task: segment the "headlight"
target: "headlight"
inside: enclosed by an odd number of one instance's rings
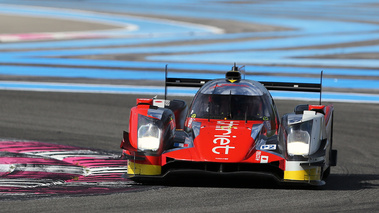
[[[156,151],[158,150],[160,146],[161,136],[161,130],[156,126],[150,123],[145,125],[141,125],[138,130],[138,149],[143,151],[144,150],[149,150]]]
[[[293,130],[292,132],[288,134],[287,143],[287,150],[288,154],[293,155],[307,155],[309,154],[310,144],[310,136],[308,132],[307,131],[297,130]]]

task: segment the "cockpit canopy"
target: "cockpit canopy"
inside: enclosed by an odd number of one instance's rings
[[[273,108],[273,104],[270,95],[264,86],[257,82],[248,80],[242,80],[237,83],[231,83],[223,79],[207,82],[197,93],[191,105],[188,116],[195,118],[225,119],[230,120],[270,120],[276,118],[276,109]]]

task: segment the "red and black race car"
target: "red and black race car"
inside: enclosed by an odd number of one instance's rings
[[[227,72],[225,78],[215,80],[166,78],[166,86],[180,86],[201,87],[195,95],[189,109],[183,100],[166,100],[152,99],[137,99],[137,105],[131,109],[129,128],[129,132],[124,131],[123,140],[120,146],[123,150],[123,157],[127,159],[128,167],[127,175],[131,180],[139,181],[151,178],[163,177],[167,174],[174,171],[194,171],[214,173],[239,173],[266,174],[271,175],[283,182],[296,182],[314,185],[323,185],[330,172],[330,167],[336,165],[337,151],[332,149],[333,119],[333,106],[303,104],[296,106],[293,113],[286,114],[280,119],[274,102],[268,90],[283,90],[321,92],[321,84],[258,82],[241,78],[241,73],[234,64],[231,71]]]

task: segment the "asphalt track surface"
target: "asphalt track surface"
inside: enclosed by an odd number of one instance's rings
[[[379,185],[378,162],[378,146],[376,142],[379,119],[379,105],[343,103],[335,103],[334,147],[339,151],[338,166],[333,168],[327,185],[320,189],[316,189],[299,186],[281,186],[269,179],[263,178],[242,177],[236,178],[203,177],[183,178],[177,180],[173,186],[165,186],[134,192],[92,196],[88,195],[77,196],[73,195],[67,195],[38,198],[34,197],[28,199],[22,198],[1,201],[1,212],[45,212],[53,210],[57,212],[68,212],[73,211],[96,212],[107,211],[111,212],[134,211],[150,212],[154,211],[163,212],[189,212],[272,211],[315,212],[374,212],[378,210],[378,189]],[[36,92],[0,91],[2,102],[1,106],[2,116],[0,123],[0,138],[13,138],[44,141],[54,143],[113,151],[117,152],[122,130],[127,128],[129,110],[137,96],[130,95],[87,94]],[[276,101],[281,114],[291,111],[297,101]]]
[[[377,212],[379,208],[379,146],[377,142],[379,125],[379,104],[341,103],[333,103],[335,107],[334,130],[334,148],[338,150],[338,159],[337,166],[333,168],[326,186],[319,189],[300,186],[279,185],[266,177],[257,178],[248,176],[236,177],[205,177],[201,176],[179,177],[170,185],[146,187],[131,183],[138,190],[110,193],[69,194],[36,196],[0,196],[0,212],[80,212],[126,212],[130,211],[155,212],[255,212],[261,211],[268,212],[286,211],[297,212]],[[112,154],[120,152],[118,147],[123,129],[127,129],[129,112],[137,97],[151,97],[151,95],[68,93],[17,91],[0,91],[1,104],[0,139],[36,141],[100,150]],[[99,81],[110,83],[128,83],[128,81],[118,81],[75,78],[60,78],[1,75],[3,80],[30,81],[98,83]],[[292,110],[295,105],[305,101],[283,100],[276,100],[281,115]],[[68,31],[75,30],[82,25],[77,22],[65,25]],[[106,25],[86,26],[92,29],[101,30],[107,29]],[[12,33],[23,33],[18,29],[13,29]],[[178,97],[189,101],[191,97]],[[43,19],[46,23],[57,21]],[[261,29],[269,26],[254,26]],[[92,56],[100,59],[106,56]],[[121,56],[113,55],[116,59]],[[146,80],[138,83],[145,84]],[[154,84],[151,80],[146,82]]]

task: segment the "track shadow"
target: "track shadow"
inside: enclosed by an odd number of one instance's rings
[[[270,176],[259,176],[246,174],[232,175],[193,174],[179,173],[167,175],[164,179],[157,181],[145,183],[143,184],[152,185],[172,186],[185,187],[201,187],[224,188],[244,188],[267,189],[286,189],[291,190],[295,189],[306,190],[360,190],[370,188],[379,188],[379,184],[375,184],[379,181],[379,175],[369,175],[361,174],[345,175],[331,174],[326,182],[327,184],[323,186],[314,186],[306,184],[290,183],[283,183]]]
[[[199,187],[204,187],[227,188],[275,188],[280,187],[280,184],[273,178],[269,176],[262,176],[240,175],[223,175],[201,174],[188,174],[182,173],[184,174],[171,174],[165,177],[162,184],[169,186]]]
[[[323,189],[328,190],[353,190],[372,189],[379,189],[379,174],[351,174],[347,175],[343,174],[344,175],[338,174],[331,174],[327,181],[327,185],[323,186]]]

